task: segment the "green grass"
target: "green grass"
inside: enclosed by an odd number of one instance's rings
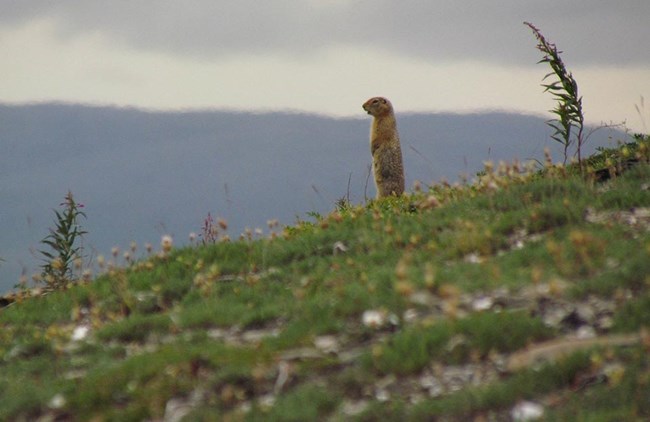
[[[323,415],[332,413],[340,400],[339,394],[336,392],[328,391],[325,386],[311,385],[305,385],[299,387],[282,397],[275,406],[268,410],[255,408],[252,413],[248,415],[247,420],[254,421],[262,421],[266,420],[281,421],[293,421],[297,422],[304,421],[317,420]]]
[[[415,420],[433,416],[451,415],[462,418],[468,418],[472,415],[487,409],[502,409],[518,400],[533,397],[569,386],[573,379],[579,372],[587,369],[589,364],[588,356],[581,354],[577,354],[557,365],[547,366],[537,370],[525,370],[504,381],[486,387],[470,388],[452,395],[441,400],[428,400],[416,406],[407,413],[408,419]]]
[[[461,308],[462,297],[501,290],[511,295],[541,285],[558,286],[551,295],[568,302],[592,298],[617,299],[610,332],[632,333],[650,325],[650,222],[644,216],[630,222],[629,210],[650,207],[650,168],[647,163],[647,144],[624,146],[642,163],[601,184],[570,169],[548,167],[535,174],[507,176],[487,170],[477,184],[456,186],[437,185],[426,191],[362,205],[349,205],[290,227],[274,238],[247,239],[172,250],[165,258],[154,257],[105,273],[92,282],[22,300],[0,311],[0,420],[28,420],[40,417],[109,420],[163,419],[169,400],[192,402],[190,420],[312,420],[332,418],[367,420],[429,420],[440,416],[450,420],[467,420],[480,415],[506,415],[517,401],[555,399],[544,415],[547,420],[641,420],[650,416],[647,393],[650,373],[644,347],[584,349],[562,360],[501,375],[492,382],[431,398],[416,391],[417,378],[434,367],[485,362],[562,335],[561,329],[546,326],[531,308],[475,311]],[[576,389],[580,381],[608,363],[622,364],[624,368],[605,382]],[[401,386],[385,403],[375,397],[375,385],[386,378]],[[364,326],[361,315],[368,310],[378,311],[388,319],[380,328]],[[607,151],[589,161],[589,167],[620,162],[624,153]],[[315,348],[321,336],[332,336],[337,341],[339,356]],[[366,402],[363,412],[347,417],[342,410],[349,401]],[[90,336],[75,342],[71,337],[79,325],[90,327]],[[598,223],[587,221],[587,212],[605,217]],[[435,195],[440,205],[426,206],[429,195]],[[407,313],[418,315],[413,322],[404,318]],[[277,385],[283,369],[287,379]]]
[[[499,352],[511,352],[523,347],[530,342],[546,340],[552,336],[553,331],[545,326],[537,318],[531,318],[520,312],[480,313],[455,321],[442,321],[428,325],[421,325],[407,328],[395,334],[386,345],[374,347],[368,360],[379,372],[386,374],[395,373],[402,375],[416,373],[422,370],[433,360],[449,363],[461,363],[469,361],[472,353],[485,357],[492,351]],[[460,346],[450,350],[447,346],[454,335],[461,339]]]

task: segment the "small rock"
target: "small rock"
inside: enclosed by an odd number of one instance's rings
[[[604,315],[604,316],[599,317],[595,324],[597,328],[603,331],[607,331],[612,328],[613,324],[614,326],[614,321],[612,317],[608,315]]]
[[[444,393],[444,387],[436,377],[431,375],[423,375],[419,381],[422,388],[428,391],[430,397],[438,397]]]
[[[511,415],[514,421],[519,422],[531,421],[539,419],[543,416],[544,412],[544,407],[537,403],[529,401],[523,401],[516,404],[511,411]]]
[[[593,208],[589,207],[588,207],[585,212],[585,219],[587,222],[596,224],[605,222],[609,218],[608,214],[604,213],[600,213],[596,212]]]
[[[331,353],[336,354],[340,349],[340,345],[338,339],[334,336],[328,335],[323,336],[319,336],[314,339],[314,343],[315,347],[324,353]]]
[[[588,300],[589,305],[591,306],[594,311],[598,316],[606,314],[611,315],[616,311],[616,305],[612,297],[612,300],[598,298],[591,295]]]
[[[646,207],[647,208],[635,208],[634,207],[633,212],[636,217],[645,219],[650,218],[650,208]],[[648,190],[647,186],[649,184],[645,184],[646,188],[641,190]]]
[[[271,394],[268,394],[261,396],[258,400],[260,407],[268,409],[272,407],[275,403],[276,399],[275,395]]]
[[[279,330],[274,328],[274,329],[267,330],[269,329],[249,330],[244,332],[241,337],[243,341],[250,343],[255,343],[259,342],[265,338],[270,337],[277,337],[279,334]]]
[[[478,264],[484,261],[485,260],[476,253],[470,253],[464,257],[464,261],[469,263]]]
[[[88,335],[89,331],[89,327],[85,325],[81,325],[74,328],[71,338],[71,340],[75,341],[79,341],[82,340]]]
[[[476,369],[473,365],[466,365],[464,366],[449,366],[444,369],[442,373],[443,381],[449,391],[453,392],[458,391],[465,387],[466,385],[474,382],[474,378],[477,374]]]
[[[405,311],[403,315],[403,320],[407,323],[411,323],[416,321],[418,317],[418,313],[415,309],[411,308]]]
[[[221,328],[212,328],[207,331],[207,336],[212,339],[218,340],[223,339],[223,338],[226,334],[225,330]]]
[[[576,306],[576,311],[578,318],[588,324],[592,324],[596,319],[596,315],[594,309],[590,306],[586,304],[580,304]]]
[[[565,308],[561,306],[552,306],[547,309],[544,309],[542,319],[545,325],[556,328],[558,328],[561,324],[571,313],[570,311]]]
[[[182,421],[185,416],[191,412],[193,408],[188,399],[182,398],[173,398],[166,402],[164,417],[163,415],[163,422],[178,422]]]
[[[495,377],[497,372],[502,374],[507,371],[507,367],[508,359],[506,354],[497,353],[493,351],[489,355],[489,359],[492,363],[494,371]]]
[[[55,395],[54,395],[50,401],[49,400],[48,406],[52,409],[60,409],[64,407],[66,403],[66,400],[63,394],[59,393]]]
[[[386,390],[380,390],[376,392],[375,397],[377,401],[381,402],[385,402],[389,400],[390,398],[390,393]]]
[[[368,408],[369,404],[368,400],[361,400],[356,402],[346,401],[342,407],[342,411],[345,416],[355,416],[360,414]]]
[[[475,299],[472,302],[472,309],[475,311],[483,311],[488,310],[492,307],[494,303],[494,299],[491,297],[487,296],[483,296]]]
[[[597,333],[593,327],[586,325],[584,325],[579,327],[574,336],[578,339],[587,339],[596,337]]]
[[[435,298],[430,292],[422,290],[423,291],[417,291],[410,295],[409,299],[411,303],[418,305],[429,307],[435,303]]]
[[[333,248],[333,254],[336,255],[340,253],[344,253],[348,250],[344,243],[340,241],[338,241],[334,243]]]

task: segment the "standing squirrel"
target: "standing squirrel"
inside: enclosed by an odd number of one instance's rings
[[[393,195],[398,196],[404,192],[405,180],[402,160],[401,147],[392,104],[385,97],[372,97],[363,104],[363,109],[374,117],[370,131],[370,144],[373,163],[374,177],[377,189],[377,199]]]

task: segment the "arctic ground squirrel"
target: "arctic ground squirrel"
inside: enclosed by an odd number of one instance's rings
[[[370,115],[374,117],[370,130],[370,144],[373,161],[373,170],[377,191],[377,198],[387,197],[392,195],[397,196],[401,195],[404,191],[405,182],[400,141],[397,129],[395,116],[391,102],[384,97],[372,97],[363,104],[363,109]]]

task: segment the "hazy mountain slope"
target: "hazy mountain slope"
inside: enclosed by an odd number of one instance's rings
[[[88,231],[86,246],[105,255],[112,246],[128,247],[129,241],[157,243],[162,234],[172,233],[178,243],[184,243],[190,231],[198,232],[208,211],[229,221],[231,235],[237,236],[245,226],[264,228],[268,219],[277,218],[285,224],[309,211],[323,212],[332,209],[335,200],[347,194],[350,178],[350,197],[353,202],[363,202],[370,159],[367,142],[369,119],[360,114],[358,119],[336,119],[311,115],[272,113],[259,114],[216,111],[150,112],[133,109],[54,104],[0,107],[0,197],[3,203],[0,212],[0,256],[6,260],[0,267],[0,292],[14,286],[23,267],[30,274],[38,270],[38,258],[29,249],[39,247],[39,240],[45,236],[53,216],[51,209],[57,207],[69,188],[84,206],[89,219],[83,223]],[[443,178],[454,179],[461,173],[473,174],[482,167],[482,161],[540,156],[545,145],[557,149],[548,139],[549,131],[542,118],[504,113],[491,113],[479,115],[425,114],[398,116],[403,145],[408,187],[416,179],[426,182]],[[606,130],[590,141],[590,147],[608,143]],[[375,193],[371,180],[365,194],[370,197]]]

